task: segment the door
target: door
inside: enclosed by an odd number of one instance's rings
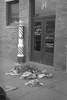
[[[43,20],[41,19],[35,19],[34,21],[33,28],[32,41],[32,59],[33,61],[42,63],[42,39],[43,35],[42,37],[43,33]]]
[[[54,55],[54,43],[55,29],[55,18],[51,17],[53,18],[48,18],[44,19],[44,27],[43,25],[44,29],[43,38],[44,36],[43,43],[43,52],[42,50],[43,55],[42,53],[43,59],[43,63],[45,63],[47,65],[53,65]]]
[[[47,17],[43,18],[36,18],[35,17],[33,26],[32,41],[32,55],[31,53],[32,57],[32,61],[33,61],[46,64],[47,65],[53,65],[54,51],[54,40],[55,26],[55,18],[53,17]]]

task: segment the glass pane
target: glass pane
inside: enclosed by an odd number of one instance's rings
[[[15,4],[11,4],[11,22],[14,23],[12,22],[17,23],[19,20],[19,3],[13,3]]]
[[[46,38],[45,43],[46,41],[45,46],[45,51],[48,52],[53,52],[54,50],[54,38],[55,26],[55,21],[53,20],[49,20],[51,21],[46,21]]]
[[[45,14],[50,15],[48,14],[53,14],[54,12],[54,15],[56,11],[56,7],[57,3],[56,0],[35,0],[35,15],[38,16],[45,16]]]
[[[41,50],[41,31],[42,33],[41,28],[41,22],[35,22],[34,29],[34,50],[39,51]]]

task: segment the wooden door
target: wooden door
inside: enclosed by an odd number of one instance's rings
[[[43,26],[44,24],[44,29],[43,38],[44,36],[43,41],[43,52],[42,50],[43,55],[42,53],[43,59],[43,63],[47,65],[53,65],[54,55],[54,43],[55,29],[55,17],[50,17],[52,18],[49,17],[45,19],[44,19],[43,23],[44,22]]]
[[[42,63],[42,45],[43,31],[43,20],[41,19],[35,19],[33,24],[33,28],[32,41],[32,46],[31,44],[32,48],[32,55],[31,53],[32,57],[32,61],[33,61],[37,62]]]
[[[32,57],[32,61],[33,61],[46,64],[47,65],[53,65],[54,51],[54,40],[55,26],[55,17],[45,17],[43,18],[36,18],[35,17],[33,26],[32,41],[32,55],[31,53]]]

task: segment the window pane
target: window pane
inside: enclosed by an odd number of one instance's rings
[[[35,22],[35,25],[34,28],[35,26],[34,31],[34,50],[39,51],[41,50],[41,22]]]
[[[19,3],[13,3],[15,4],[11,4],[11,20],[12,24],[14,21],[15,23],[19,21]]]
[[[53,20],[49,20],[51,21],[46,21],[46,41],[45,39],[46,43],[45,46],[46,44],[45,48],[45,51],[48,52],[54,52],[54,38],[55,26],[55,21]]]

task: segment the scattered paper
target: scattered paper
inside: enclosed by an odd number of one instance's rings
[[[13,72],[5,73],[5,75],[18,75],[16,71],[11,71]]]
[[[43,83],[40,83],[38,79],[34,79],[36,80],[32,80],[30,81],[25,83],[26,86],[43,86]]]
[[[16,87],[12,86],[6,86],[5,91],[9,91],[18,89],[17,85]]]
[[[50,78],[54,76],[52,74],[48,74],[47,77]]]
[[[27,71],[23,73],[20,77],[20,79],[22,79],[30,77],[32,74],[33,73]]]
[[[43,74],[40,74],[39,73],[38,78],[43,78],[47,75]]]

